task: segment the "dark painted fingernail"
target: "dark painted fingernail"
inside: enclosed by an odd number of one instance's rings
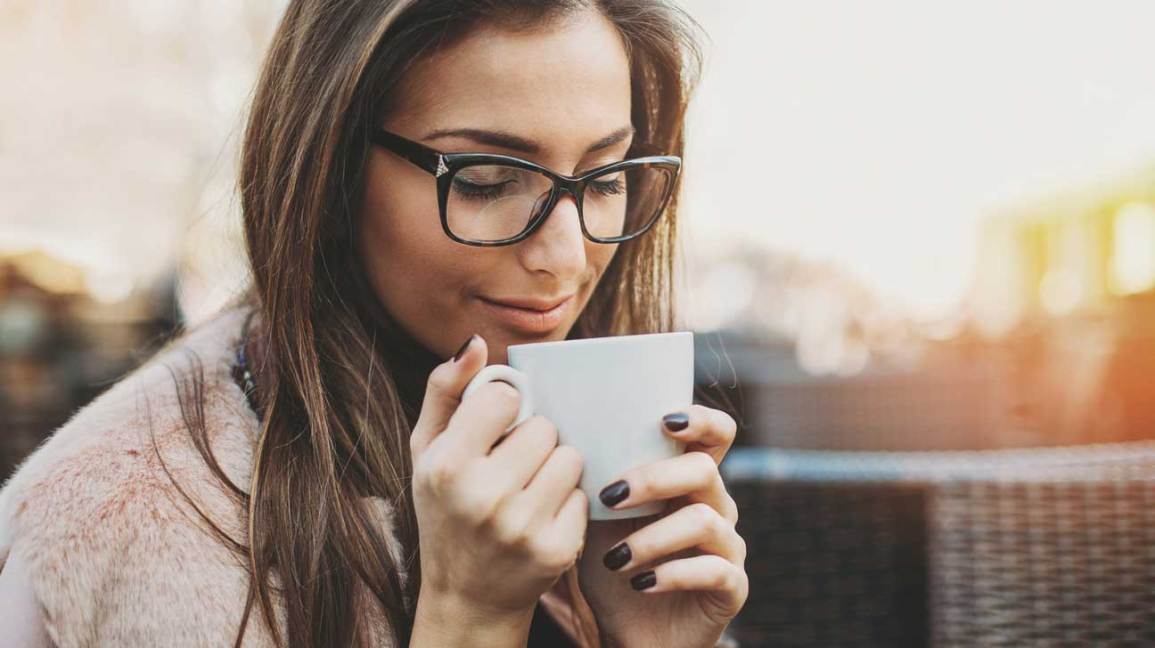
[[[689,423],[689,419],[686,413],[679,412],[669,414],[663,417],[663,422],[666,428],[674,432],[681,431],[688,427]]]
[[[656,577],[655,572],[651,570],[636,575],[630,579],[631,585],[634,589],[639,591],[647,589],[654,586],[656,583]]]
[[[604,555],[603,562],[606,567],[611,570],[618,570],[630,561],[632,554],[628,545],[623,542],[614,547]]]
[[[629,486],[624,480],[620,480],[611,484],[600,491],[599,497],[605,506],[611,507],[627,498],[629,494]]]
[[[471,344],[476,336],[477,335],[471,335],[463,344],[459,349],[453,356],[453,361],[457,362]]]

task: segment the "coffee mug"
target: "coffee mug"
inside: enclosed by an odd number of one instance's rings
[[[685,444],[662,433],[662,417],[670,412],[687,411],[693,399],[693,333],[671,332],[512,345],[508,347],[509,365],[493,364],[482,369],[464,390],[463,399],[487,382],[505,381],[520,392],[520,409],[508,432],[536,413],[550,420],[558,430],[559,444],[573,446],[584,459],[580,487],[590,499],[590,520],[624,519],[662,513],[666,502],[660,501],[616,511],[604,506],[598,496],[600,490],[634,467],[683,454]]]

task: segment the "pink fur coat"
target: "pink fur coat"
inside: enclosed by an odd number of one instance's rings
[[[26,460],[0,491],[0,564],[9,553],[20,557],[33,593],[42,608],[45,629],[57,646],[232,646],[245,605],[248,581],[244,562],[215,538],[173,483],[173,478],[213,521],[234,538],[247,542],[244,515],[213,475],[188,437],[173,378],[190,370],[190,351],[200,358],[205,372],[204,411],[211,446],[225,474],[247,491],[258,421],[229,372],[245,311],[227,309],[185,335],[78,412]],[[542,604],[572,637],[569,603],[555,589],[542,596]],[[374,646],[391,646],[384,613],[376,604],[367,605]],[[272,646],[271,635],[255,610],[245,635],[245,646]],[[383,525],[391,528],[389,506],[382,500],[374,501]],[[396,540],[390,536],[392,553],[399,551]]]

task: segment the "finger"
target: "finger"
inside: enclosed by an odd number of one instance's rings
[[[630,570],[671,556],[687,549],[696,548],[706,553],[718,555],[735,564],[743,563],[746,556],[746,544],[733,527],[712,508],[702,502],[685,506],[632,533],[603,556],[603,564],[610,570]]]
[[[692,451],[676,457],[656,461],[627,471],[619,480],[605,487],[599,494],[604,505],[616,510],[629,508],[649,502],[684,497],[691,502],[703,502],[718,511],[727,521],[737,524],[737,507],[727,491],[712,457],[702,452]]]
[[[721,620],[727,620],[737,614],[748,596],[749,584],[747,575],[742,567],[717,555],[707,554],[669,561],[631,577],[631,584],[634,589],[646,592],[689,591],[707,591],[713,593]]]
[[[414,458],[423,453],[433,439],[445,429],[460,403],[462,393],[469,381],[486,364],[488,353],[487,344],[481,336],[474,335],[469,338],[458,353],[456,360],[452,358],[437,366],[431,373],[428,380],[420,414],[410,439],[411,452]]]
[[[486,457],[495,444],[516,420],[520,403],[520,395],[516,388],[502,381],[484,383],[467,397],[463,399],[444,430],[431,444],[441,448],[440,452],[468,459]]]
[[[668,436],[687,443],[686,451],[702,451],[714,458],[716,464],[720,464],[733,443],[736,435],[737,427],[736,423],[730,415],[723,411],[695,404],[685,410],[671,413],[663,417],[662,429]]]
[[[577,543],[577,550],[578,554],[583,547],[589,515],[589,502],[584,492],[579,489],[574,489],[567,497],[564,503],[553,520],[553,532],[558,534],[562,537],[574,538]]]
[[[523,490],[557,446],[558,438],[556,427],[546,418],[536,415],[521,423],[490,452],[482,461],[489,480],[500,482],[506,491],[518,491]]]
[[[582,468],[582,458],[576,449],[571,446],[556,446],[524,490],[511,497],[511,504],[525,509],[535,516],[552,518],[557,516],[574,489],[579,485]]]

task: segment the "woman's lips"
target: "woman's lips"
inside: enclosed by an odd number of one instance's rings
[[[563,323],[565,315],[573,298],[572,296],[548,310],[536,310],[511,306],[491,301],[479,296],[479,301],[490,314],[508,327],[521,333],[533,335],[547,333],[555,329]]]

